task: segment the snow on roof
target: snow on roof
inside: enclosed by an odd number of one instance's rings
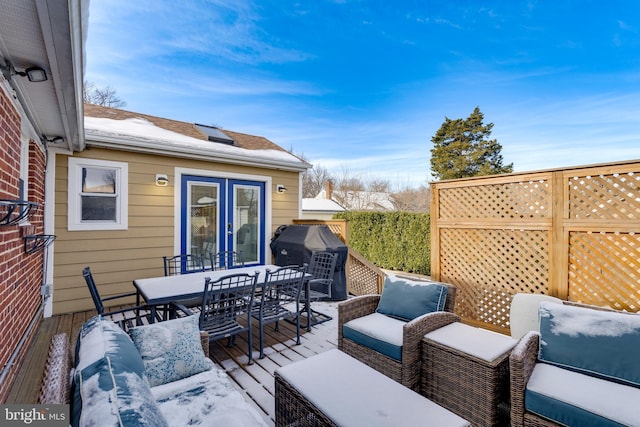
[[[332,200],[326,199],[304,198],[302,200],[302,210],[305,211],[330,212],[342,212],[346,209],[336,202]]]
[[[303,170],[311,166],[307,163],[262,137],[269,144],[263,144],[263,148],[246,148],[225,144],[210,141],[204,138],[200,139],[193,136],[160,127],[145,117],[111,118],[85,116],[84,121],[87,143],[96,142],[106,145],[125,147],[129,149],[142,148],[156,152],[160,154],[163,150],[174,155],[181,155],[198,156],[242,162],[252,162],[278,165]],[[246,138],[257,138],[247,135]]]
[[[393,211],[396,209],[389,193],[381,192],[357,191],[348,191],[334,190],[332,193],[332,199],[337,199],[347,210],[372,210]],[[322,189],[314,199],[326,199],[326,190]]]

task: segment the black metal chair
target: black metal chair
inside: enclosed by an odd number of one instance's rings
[[[200,315],[200,330],[208,332],[210,341],[217,340],[223,338],[228,338],[228,346],[234,345],[237,334],[247,331],[249,365],[252,363],[252,330],[251,313],[253,308],[258,274],[251,275],[247,274],[231,274],[214,281],[209,278],[205,278],[204,293]]]
[[[202,257],[190,254],[181,254],[170,257],[163,257],[164,263],[164,276],[170,276],[205,271],[204,261]]]
[[[275,331],[279,330],[279,321],[287,319],[295,319],[296,327],[296,343],[300,345],[300,298],[307,265],[301,267],[294,265],[281,267],[272,271],[267,269],[265,281],[262,288],[262,292],[253,312],[253,317],[258,320],[259,326],[260,352],[260,358],[264,358],[264,327],[266,324],[275,323]],[[290,308],[291,304],[295,304],[295,310]]]
[[[102,298],[99,293],[93,277],[89,267],[85,267],[82,273],[89,289],[90,293],[98,314],[115,322],[124,330],[128,330],[129,327],[151,323],[150,315],[151,311],[149,306],[145,305],[128,306],[124,308],[109,311],[105,311],[104,302],[137,296],[137,292],[125,293]],[[129,304],[123,301],[122,305]],[[160,317],[158,320],[162,320]]]
[[[310,332],[311,326],[331,320],[332,317],[320,312],[313,310],[310,303],[316,301],[331,299],[333,278],[338,258],[338,254],[322,251],[314,251],[311,256],[307,271],[313,278],[308,281],[303,288],[301,299],[305,305],[301,312],[306,313],[307,321],[306,328]]]
[[[204,258],[200,256],[191,254],[182,254],[171,257],[163,257],[164,263],[164,275],[169,276],[187,274],[205,271]],[[202,304],[202,298],[198,297],[187,300],[176,301],[176,303],[184,307],[186,307],[197,312],[200,308]]]
[[[209,253],[209,257],[210,265],[206,266],[206,270],[225,270],[245,266],[244,255],[242,251],[222,251],[215,253]]]

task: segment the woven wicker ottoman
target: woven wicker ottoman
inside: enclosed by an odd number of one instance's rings
[[[517,340],[505,335],[456,322],[445,326],[425,335],[422,342],[421,394],[426,397],[470,421],[473,426],[499,426],[508,424],[509,418],[508,410],[509,390],[509,355]]]
[[[304,360],[278,369],[275,373],[275,426],[285,426],[294,425],[298,427],[311,426],[371,427],[382,426],[390,427],[428,425],[441,427],[450,426],[470,426],[467,421],[337,349],[333,349]]]

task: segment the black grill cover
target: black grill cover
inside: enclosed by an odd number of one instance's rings
[[[280,266],[289,265],[297,265],[301,266],[305,263],[309,263],[313,251],[324,251],[338,254],[337,262],[332,285],[332,300],[343,300],[347,298],[346,274],[346,262],[348,254],[348,247],[325,225],[283,225],[277,229],[270,244],[275,264]]]

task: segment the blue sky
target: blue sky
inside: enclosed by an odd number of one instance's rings
[[[513,163],[517,172],[640,158],[640,1],[479,1],[253,0],[93,0],[91,4],[86,52],[86,79],[101,87],[112,86],[127,104],[125,109],[168,118],[211,125],[265,137],[338,175],[347,173],[365,180],[386,179],[396,188],[425,184],[433,178],[429,169],[431,139],[446,118],[467,118],[477,105],[485,115],[485,124],[494,123],[492,137],[502,144],[505,163]]]

